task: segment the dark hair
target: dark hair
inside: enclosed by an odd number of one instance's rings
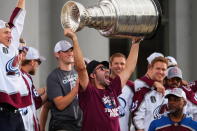
[[[21,66],[24,66],[29,64],[32,60],[23,60],[21,64]]]

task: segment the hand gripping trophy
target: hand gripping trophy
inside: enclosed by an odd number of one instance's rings
[[[98,29],[101,34],[102,35],[108,37],[124,37],[133,35],[136,36],[145,36],[150,34],[154,32],[156,29],[158,25],[161,13],[160,3],[156,0],[99,0],[101,1],[97,5],[90,8],[85,8],[84,6],[77,2],[71,1],[66,2],[62,9],[61,16],[61,23],[64,29],[65,28],[70,28],[75,32],[80,30],[85,26],[89,26],[87,27]]]

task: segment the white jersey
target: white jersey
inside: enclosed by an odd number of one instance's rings
[[[10,21],[11,24],[13,25],[11,29],[12,38],[11,41],[11,46],[7,47],[1,43],[0,44],[0,79],[1,83],[0,90],[0,103],[8,103],[13,106],[17,108],[22,107],[24,107],[30,104],[29,99],[30,98],[26,98],[28,95],[28,91],[26,86],[22,78],[21,71],[20,73],[19,67],[18,52],[19,38],[21,34],[23,27],[25,15],[25,10],[23,10],[19,8],[15,8],[15,9],[12,14]]]
[[[149,92],[145,95],[144,101],[141,104],[138,110],[135,114],[136,116],[134,117],[134,121],[135,123],[138,127],[138,129],[145,129],[143,130],[148,131],[148,129],[150,125],[151,121],[154,121],[152,120],[160,118],[163,113],[164,112],[160,112],[160,110],[164,104],[168,102],[165,102],[164,96],[162,96],[162,94],[154,90],[153,90]]]
[[[136,79],[134,82],[134,87],[135,91],[141,90],[139,89],[143,87],[150,88],[148,84],[146,84],[146,82],[139,79]]]
[[[187,99],[187,103],[185,107],[184,108],[184,112],[187,116],[192,117],[193,120],[196,121],[197,121],[197,105],[194,104],[188,100]]]
[[[132,99],[134,94],[130,87],[127,85],[125,85],[122,90],[122,94],[118,96],[119,104],[120,102],[119,111],[119,122],[121,131],[128,131],[129,127],[129,123],[130,109],[132,103]]]
[[[135,89],[137,89],[135,93],[135,100],[132,105],[132,110],[133,114],[132,119],[132,124],[130,128],[130,131],[133,131],[135,126],[135,129],[144,129],[144,131],[147,131],[152,120],[159,118],[164,112],[166,108],[166,100],[162,94],[156,91],[151,89],[150,84],[148,84],[146,83],[150,80],[147,79],[144,81],[140,79],[139,78],[136,82],[135,80]]]
[[[158,119],[159,118],[165,113],[167,113],[167,107],[168,99],[167,99],[160,93],[155,90],[152,90],[147,84],[143,84],[145,83],[145,81],[139,82],[142,80],[138,80],[134,85],[137,86],[141,85],[142,88],[138,88],[137,87],[138,91],[136,94],[137,95],[144,95],[144,97],[138,97],[144,99],[135,100],[135,101],[132,106],[132,110],[136,110],[135,111],[133,115],[133,123],[136,129],[144,129],[144,131],[148,131],[150,124],[154,119]],[[188,115],[190,115],[192,110],[193,112],[197,110],[195,110],[190,106],[191,102],[188,101],[188,103],[184,108],[184,113]],[[167,89],[165,93],[167,94],[168,90]],[[131,128],[130,128],[131,131],[135,129]],[[135,84],[140,84],[138,85]],[[149,91],[144,91],[147,90]]]
[[[21,114],[24,124],[25,128],[25,131],[39,131],[39,124],[38,119],[36,113],[36,104],[38,103],[35,103],[34,96],[40,99],[41,99],[34,87],[32,81],[31,76],[30,76],[27,74],[23,72],[23,78],[28,87],[30,92],[29,95],[31,97],[32,105],[28,106],[24,108],[20,108],[19,110]]]
[[[186,108],[187,114],[188,114],[192,117],[194,121],[197,121],[197,81],[192,81],[194,82],[189,82],[187,86],[183,86],[181,87],[184,91],[186,93],[187,99],[187,104],[188,108]]]

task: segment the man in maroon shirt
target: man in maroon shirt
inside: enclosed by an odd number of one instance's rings
[[[119,123],[118,118],[118,102],[117,98],[121,93],[121,89],[126,83],[135,68],[138,56],[139,44],[142,39],[141,37],[132,37],[132,44],[129,56],[127,60],[125,69],[116,77],[112,80],[109,80],[109,70],[106,66],[109,64],[106,62],[99,62],[94,60],[89,63],[86,69],[82,53],[79,46],[76,34],[69,29],[65,29],[64,34],[69,37],[73,41],[75,65],[77,71],[79,76],[79,82],[80,86],[79,95],[79,103],[82,110],[84,118],[83,117],[82,131],[120,131]]]

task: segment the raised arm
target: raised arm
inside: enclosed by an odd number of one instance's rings
[[[73,45],[74,59],[74,64],[79,77],[79,81],[80,85],[83,89],[84,90],[86,89],[89,81],[89,79],[85,64],[83,57],[82,51],[81,50],[79,46],[78,40],[76,34],[70,29],[65,29],[64,31],[64,35],[68,37],[73,41]]]
[[[17,6],[16,7],[23,9],[25,9],[25,0],[18,0]]]
[[[9,21],[9,25],[12,30],[11,35],[12,33],[12,44],[14,44],[18,49],[19,45],[19,41],[21,34],[23,30],[24,23],[26,12],[24,8],[25,8],[25,0],[18,0],[17,6],[16,7],[12,13]]]
[[[134,37],[130,38],[132,39],[132,44],[129,55],[127,59],[125,69],[121,72],[119,76],[120,76],[122,87],[124,87],[124,86],[131,75],[134,71],[136,66],[138,55],[139,48],[139,44],[142,39],[142,37]]]

